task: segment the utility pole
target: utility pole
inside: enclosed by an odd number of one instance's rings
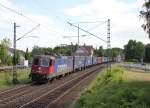
[[[111,50],[110,37],[110,19],[108,19],[107,30],[107,72],[111,71],[111,67],[110,56],[111,51],[109,50]]]
[[[73,73],[74,71],[75,66],[74,68],[75,61],[74,50],[74,46],[72,42],[71,43],[71,56],[73,56],[72,60],[73,62],[71,63],[73,63],[72,67],[73,65],[72,69],[73,67]]]
[[[17,75],[16,71],[17,73],[16,66],[16,27],[20,27],[15,25],[17,24],[15,22],[14,25],[14,51],[13,64],[13,82],[14,84],[18,83]]]
[[[72,55],[74,50],[72,41],[71,43],[71,55]]]
[[[35,27],[26,33],[22,36],[20,38],[16,39],[16,28],[21,26],[17,26],[15,22],[14,23],[14,51],[13,64],[13,83],[15,84],[19,82],[17,78],[17,72],[16,63],[17,65],[16,60],[16,42],[23,38],[28,38],[26,37],[24,37],[36,29],[41,25],[39,24]],[[37,36],[27,36],[29,37],[33,37],[34,38]]]
[[[79,47],[79,23],[78,25],[78,49]]]

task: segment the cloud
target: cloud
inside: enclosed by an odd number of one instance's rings
[[[143,43],[147,43],[148,36],[143,31],[141,27],[141,23],[139,20],[139,12],[142,5],[143,0],[139,0],[131,3],[126,3],[119,0],[91,0],[89,3],[76,5],[75,6],[62,9],[63,11],[62,16],[68,17],[65,19],[69,19],[69,21],[88,21],[107,20],[109,17],[111,20],[111,42],[113,47],[123,47],[124,43],[125,45],[130,38],[135,39],[145,42]],[[27,6],[23,5],[23,11],[21,5],[18,6],[14,4],[12,0],[0,0],[0,3],[20,13],[22,12],[27,18],[18,15],[0,6],[0,40],[4,38],[5,36],[9,38],[13,41],[13,23],[15,22],[20,26],[17,30],[17,38],[18,38],[35,27],[40,23],[40,27],[39,27],[27,36],[37,36],[40,38],[25,38],[17,42],[17,48],[25,50],[28,48],[31,50],[34,45],[37,45],[43,47],[53,47],[60,44],[70,44],[71,42],[76,43],[77,43],[77,38],[72,38],[64,39],[63,36],[73,36],[77,35],[77,29],[66,24],[62,21],[58,23],[59,22],[55,20],[50,17],[42,15],[41,13],[37,14],[29,13],[23,13],[26,12],[26,7]],[[87,37],[80,38],[80,44],[84,44],[85,43],[89,45],[99,46],[102,45],[106,48],[106,44],[103,42],[91,36],[87,36]],[[102,26],[98,27],[97,29],[91,30],[92,33],[97,35],[106,40],[107,38],[107,23]],[[86,29],[87,30],[97,25],[95,24],[87,24],[85,25],[80,25],[80,27],[82,27]],[[80,30],[80,34],[85,34],[85,33]],[[60,13],[56,13],[58,17]]]
[[[57,22],[54,21],[49,17],[42,15],[38,14],[34,14],[30,13],[31,14],[25,13],[23,11],[23,16],[18,15],[1,6],[0,7],[0,40],[4,38],[5,37],[10,38],[12,44],[13,42],[13,23],[16,22],[16,24],[20,26],[21,27],[17,27],[17,38],[21,37],[23,35],[31,30],[39,24],[41,25],[27,36],[36,36],[40,38],[24,38],[18,41],[17,42],[17,48],[19,49],[26,50],[26,48],[29,48],[31,50],[34,45],[37,45],[43,47],[53,47],[59,44],[63,43],[67,43],[70,41],[68,40],[63,40],[63,35],[72,34],[74,33],[71,31],[66,31],[59,27],[55,26]],[[9,8],[16,11],[16,12],[20,13],[22,12],[22,8],[15,5],[13,3],[11,0],[0,0],[0,3]]]
[[[91,3],[83,5],[79,5],[72,8],[73,7],[65,9],[64,8],[64,12],[68,14],[69,15],[73,16],[77,16],[90,15],[90,14],[92,15],[96,14],[100,16],[100,15],[105,17],[108,16],[112,16],[113,13],[113,17],[114,16],[118,14],[123,14],[125,12],[132,10],[132,8],[134,8],[138,5],[136,4],[132,4],[134,5],[127,4],[114,0],[102,0],[104,1],[97,0],[93,0]]]
[[[125,45],[129,39],[133,39],[137,40],[142,41],[145,43],[148,43],[148,41],[144,41],[148,39],[146,35],[141,27],[142,22],[140,21],[139,14],[140,9],[142,8],[143,0],[140,0],[130,3],[121,2],[120,0],[94,0],[89,3],[68,8],[64,9],[63,11],[67,16],[75,19],[77,18],[81,21],[94,21],[103,19],[107,20],[109,17],[111,21],[111,41],[112,47],[123,47],[124,43]],[[104,35],[105,33],[106,35],[106,28],[104,25],[104,28],[98,29],[94,33],[96,34],[101,33],[102,30]],[[89,27],[87,26],[88,27],[83,27],[86,29]],[[103,45],[107,46],[104,44],[103,44]],[[134,33],[134,37],[133,35]],[[94,42],[96,42],[95,40]]]

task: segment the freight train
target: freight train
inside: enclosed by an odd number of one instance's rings
[[[47,82],[49,80],[53,80],[55,78],[60,77],[75,71],[81,70],[94,65],[99,64],[105,63],[107,62],[107,58],[105,57],[99,57],[81,56],[65,56],[57,57],[46,55],[38,55],[34,56],[32,63],[31,71],[30,75],[32,82],[38,83],[43,82]]]

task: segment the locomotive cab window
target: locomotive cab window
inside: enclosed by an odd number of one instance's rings
[[[52,64],[52,59],[50,59],[49,64],[50,67]]]
[[[42,67],[43,66],[49,67],[49,63],[50,59],[48,58],[42,58],[41,63]]]
[[[33,61],[34,66],[35,65],[39,65],[40,60],[38,59],[40,58],[34,58]]]

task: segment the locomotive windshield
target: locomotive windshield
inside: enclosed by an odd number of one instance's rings
[[[41,65],[43,66],[47,66],[47,68],[50,64],[50,59],[48,58],[41,58]]]
[[[38,58],[34,58],[32,64],[35,65],[39,65],[40,63],[40,59]]]
[[[51,58],[45,57],[35,57],[33,60],[33,65],[46,66],[47,67],[51,65],[52,60],[49,59]]]

